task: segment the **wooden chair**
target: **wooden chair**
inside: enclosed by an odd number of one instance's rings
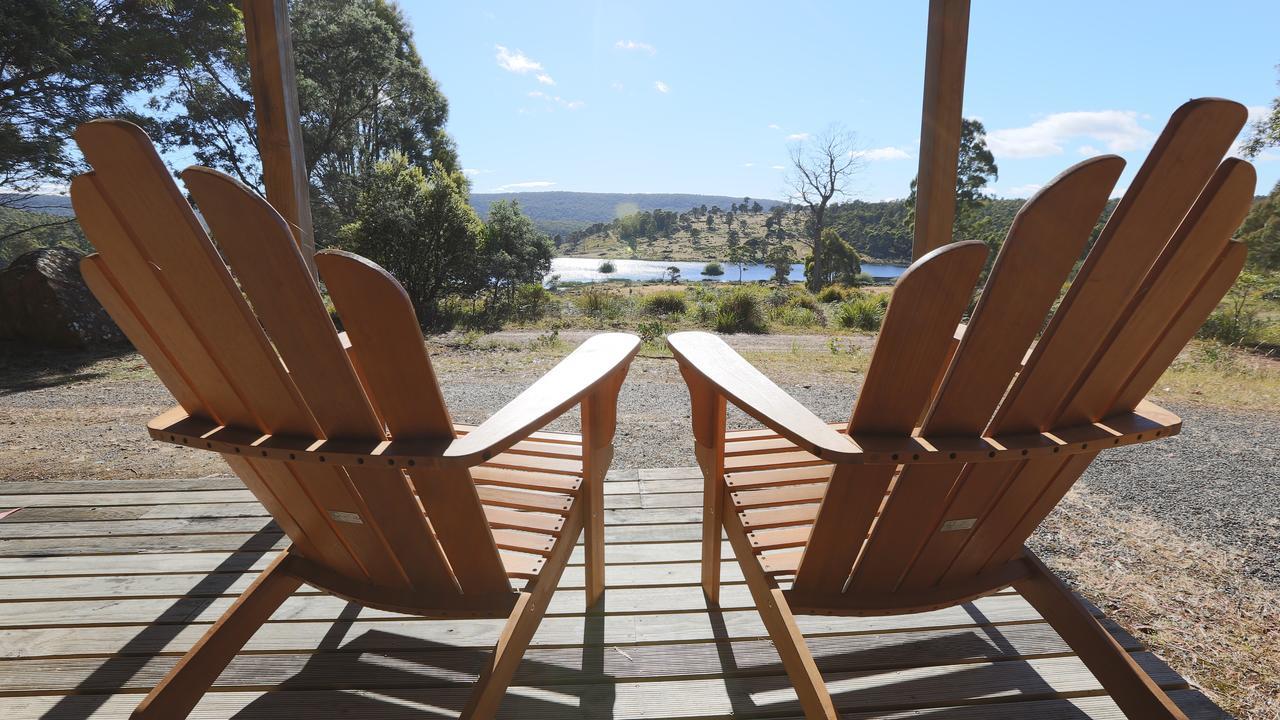
[[[1091,159],[1069,169],[1028,201],[1014,222],[963,334],[957,332],[988,252],[980,242],[960,242],[921,257],[898,281],[850,422],[829,426],[710,334],[690,332],[668,338],[691,393],[696,454],[705,478],[702,583],[709,600],[717,601],[722,526],[808,718],[835,718],[837,710],[793,617],[797,614],[878,615],[918,612],[962,603],[1012,585],[1056,629],[1131,719],[1185,717],[1068,589],[1023,544],[1101,450],[1176,435],[1181,420],[1143,398],[1230,287],[1245,260],[1245,247],[1229,239],[1250,208],[1256,175],[1246,161],[1222,158],[1247,118],[1244,106],[1210,98],[1187,103],[1175,113],[1095,243],[1047,327],[1043,324],[1087,243],[1124,163],[1114,155]],[[763,430],[725,431],[726,401],[764,424]]]
[[[587,603],[594,606],[604,592],[602,480],[611,461],[617,393],[639,343],[631,334],[596,335],[477,428],[452,423],[409,298],[394,278],[369,261],[344,252],[322,252],[315,259],[347,331],[339,336],[286,223],[265,200],[224,174],[196,166],[181,174],[217,241],[216,248],[142,131],[125,121],[95,121],[79,127],[75,137],[94,171],[74,179],[71,194],[78,218],[97,252],[82,261],[84,279],[179,403],[148,425],[153,439],[219,452],[293,542],[193,647],[133,713],[136,718],[185,717],[243,644],[302,582],[369,607],[437,618],[507,618],[507,623],[465,709],[463,717],[492,718],[581,533],[585,529]],[[535,432],[577,404],[581,406],[582,434]]]

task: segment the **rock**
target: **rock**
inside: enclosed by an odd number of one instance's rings
[[[21,255],[0,272],[0,338],[26,340],[37,344],[68,348],[81,348],[89,346],[124,342],[123,335],[86,286],[79,270],[80,253],[66,248],[55,247],[38,249]]]

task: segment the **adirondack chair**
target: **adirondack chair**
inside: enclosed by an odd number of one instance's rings
[[[1125,163],[1115,155],[1094,158],[1070,168],[1029,200],[1018,213],[963,333],[956,333],[988,254],[981,242],[957,242],[922,257],[898,280],[851,420],[832,426],[818,418],[711,334],[677,333],[668,339],[690,391],[696,455],[705,479],[702,585],[710,601],[717,602],[722,526],[807,717],[834,718],[837,710],[794,619],[797,614],[880,615],[919,612],[963,603],[1012,585],[1070,645],[1130,719],[1186,717],[1024,542],[1102,449],[1165,438],[1180,431],[1180,419],[1143,398],[1230,287],[1245,260],[1245,247],[1229,239],[1249,209],[1255,182],[1254,169],[1243,160],[1222,158],[1246,119],[1245,107],[1219,99],[1191,101],[1176,111],[1095,243],[1047,327],[1043,324],[1089,238]],[[726,402],[764,424],[760,430],[726,431]]]
[[[369,607],[436,618],[507,618],[502,634],[462,715],[492,718],[580,535],[585,529],[586,599],[593,606],[604,592],[602,480],[611,461],[617,394],[639,340],[628,334],[603,334],[592,338],[477,428],[452,423],[407,294],[389,274],[363,257],[326,251],[315,258],[347,332],[338,334],[285,221],[258,195],[222,173],[193,166],[181,175],[218,242],[216,249],[142,130],[124,121],[94,121],[79,127],[75,137],[93,171],[75,178],[71,191],[77,217],[98,252],[83,259],[81,272],[90,288],[176,398],[178,406],[152,420],[148,430],[155,440],[219,452],[292,542],[141,703],[134,718],[185,717],[243,644],[302,583]],[[582,435],[536,431],[577,404],[581,406]]]

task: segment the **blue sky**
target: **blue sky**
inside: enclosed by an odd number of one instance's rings
[[[685,192],[784,199],[788,144],[838,123],[854,132],[867,160],[849,195],[866,201],[904,196],[917,167],[927,1],[871,2],[706,3],[702,2],[432,2],[401,0],[424,61],[451,103],[449,126],[476,192],[554,190],[613,192]],[[1001,172],[995,194],[1023,198],[1066,167],[1092,154],[1114,151],[1129,160],[1122,190],[1172,111],[1187,98],[1214,95],[1238,100],[1257,114],[1276,96],[1280,47],[1280,1],[1179,2],[975,0],[971,17],[965,115],[983,120]],[[1280,149],[1257,159],[1260,193],[1280,180]]]

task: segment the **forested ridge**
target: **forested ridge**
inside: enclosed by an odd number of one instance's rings
[[[795,207],[780,204],[770,213],[737,212],[717,206],[698,206],[682,212],[642,211],[607,222],[596,223],[581,230],[558,235],[555,243],[560,254],[596,257],[630,257],[653,260],[728,260],[734,245],[762,240],[788,242],[794,246],[799,258],[806,250],[799,241],[806,222]],[[857,200],[831,205],[826,224],[856,250],[863,261],[905,264],[911,261],[913,229],[909,222],[909,202],[904,199],[872,202]],[[991,199],[976,209],[967,237],[956,238],[986,240],[1004,236],[1025,199]]]

